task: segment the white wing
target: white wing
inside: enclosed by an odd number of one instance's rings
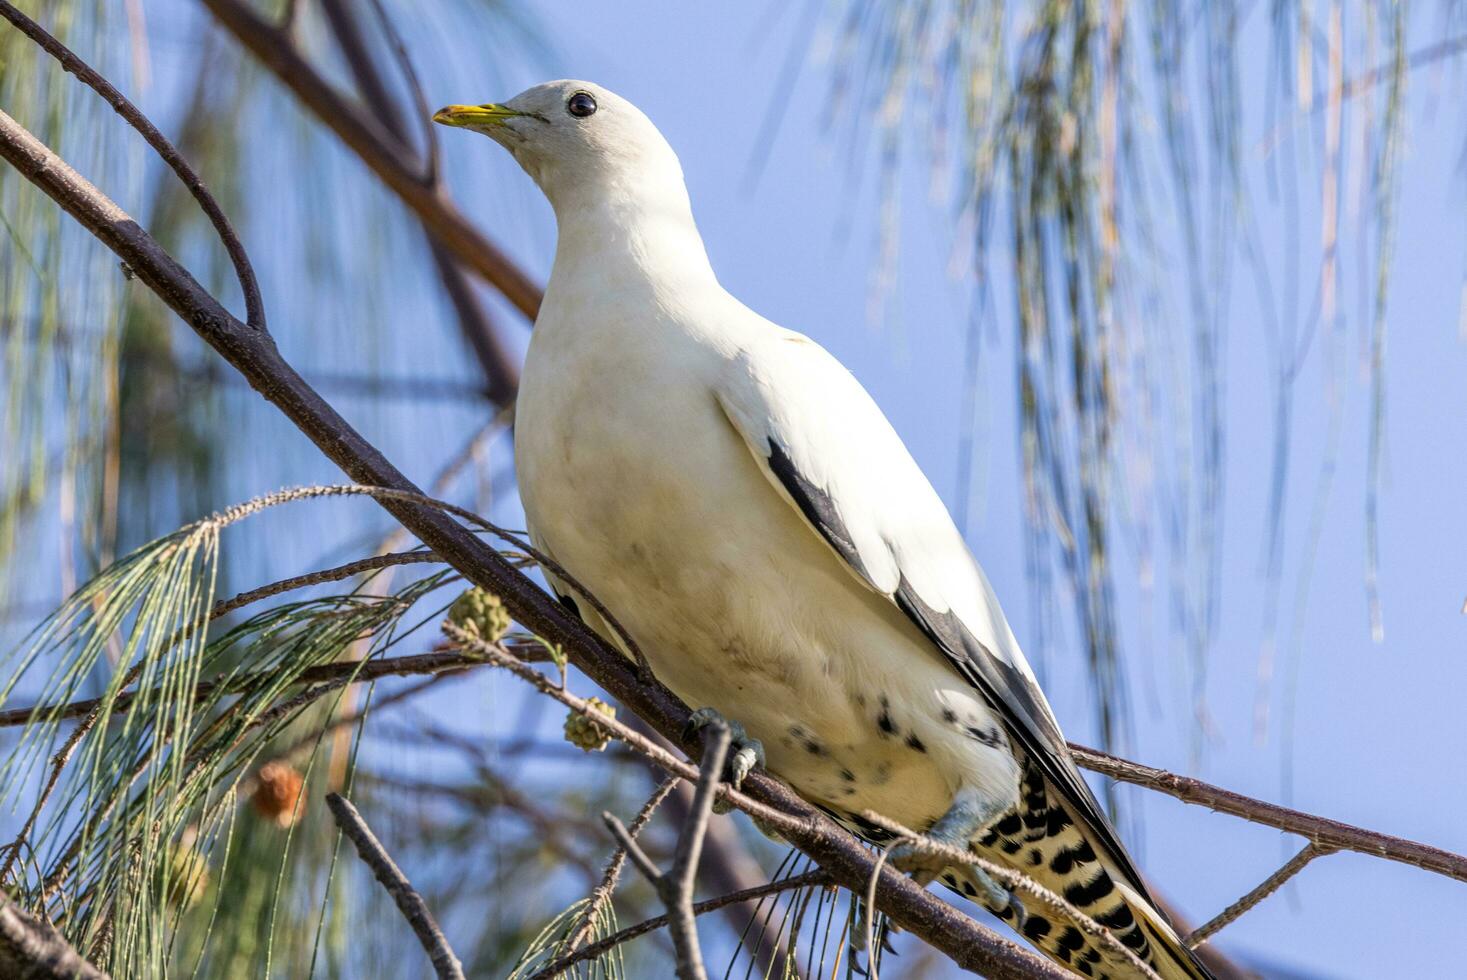
[[[767,333],[732,359],[717,393],[720,404],[771,482],[864,584],[897,604],[945,656],[954,669],[978,689],[1007,722],[1012,734],[1082,821],[1091,826],[1115,865],[1145,894],[1141,880],[1094,797],[1072,761],[1059,727],[1021,652],[989,584],[937,494],[879,408],[852,375],[823,348],[799,334],[780,330]]]

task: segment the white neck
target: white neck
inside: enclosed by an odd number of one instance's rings
[[[718,284],[691,212],[692,208],[680,172],[659,177],[641,172],[619,179],[610,176],[585,185],[556,188],[551,200],[558,224],[558,239],[552,281],[565,275],[590,276],[617,291],[646,287],[659,294]]]

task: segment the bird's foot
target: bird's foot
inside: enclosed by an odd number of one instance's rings
[[[965,788],[957,794],[948,811],[932,825],[923,840],[904,843],[892,849],[888,859],[897,868],[910,874],[915,882],[924,886],[957,864],[950,851],[954,850],[967,854],[978,832],[999,816],[1011,804],[986,798],[974,790]],[[1027,916],[1022,904],[1013,892],[1001,885],[979,866],[963,862],[962,871],[977,891],[974,898],[995,914],[1009,922],[1017,929],[1022,929]],[[940,854],[928,844],[942,845],[946,851]]]
[[[913,841],[898,845],[891,850],[888,861],[892,866],[909,875],[919,884],[924,886],[935,880],[938,875],[953,864],[952,859],[946,855],[935,853],[920,842]],[[939,840],[928,834],[928,839],[943,844],[966,849],[967,845],[966,841]]]
[[[744,779],[753,768],[765,765],[765,750],[759,740],[748,737],[742,725],[737,722],[728,720],[711,707],[703,707],[692,712],[684,729],[685,738],[692,739],[706,727],[716,724],[726,726],[730,733],[730,746],[725,766],[724,779],[734,790],[739,790]],[[729,806],[719,799],[714,805],[715,812],[727,812]]]
[[[935,853],[926,844],[932,842],[967,851],[968,839],[945,839],[929,833],[924,841],[904,843],[892,849],[888,859],[893,866],[909,874],[916,883],[925,886],[941,875],[957,890],[969,896],[1018,930],[1022,930],[1027,918],[1026,910],[1016,894],[999,883],[981,867],[964,863],[958,871],[952,855]],[[962,884],[957,883],[959,876],[966,881]],[[967,889],[966,884],[971,884],[973,890]]]

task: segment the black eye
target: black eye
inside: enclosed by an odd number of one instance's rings
[[[576,92],[567,102],[567,111],[573,116],[580,118],[588,117],[596,111],[597,105],[593,96],[586,92]]]

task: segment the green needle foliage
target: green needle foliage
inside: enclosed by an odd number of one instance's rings
[[[550,921],[541,932],[532,939],[509,975],[509,980],[526,980],[570,951],[568,943],[579,926],[590,902],[589,898],[575,902]],[[623,951],[619,945],[602,956],[575,964],[562,975],[580,980],[622,980],[627,974]],[[583,944],[593,943],[616,932],[618,928],[613,903],[608,901],[598,907]]]
[[[280,915],[315,919],[305,910],[276,905],[287,856],[275,839],[260,840],[259,828],[237,816],[240,784],[257,758],[307,714],[318,728],[331,718],[315,706],[344,691],[348,678],[301,687],[301,672],[340,661],[353,649],[365,649],[364,663],[441,614],[448,597],[424,617],[404,623],[410,611],[455,577],[448,571],[432,572],[381,596],[367,591],[280,603],[209,639],[208,628],[221,528],[260,508],[249,504],[189,526],[125,557],[78,591],[6,665],[7,698],[27,671],[54,664],[41,688],[43,709],[35,712],[0,774],[12,803],[40,781],[44,785],[21,848],[11,848],[7,868],[12,890],[29,906],[46,909],[72,942],[119,978],[163,975],[174,950],[179,909],[199,905],[215,872],[231,884],[216,892],[210,932],[236,947],[252,934],[267,946]],[[108,676],[96,707],[82,718],[44,773],[41,762],[58,740],[62,709],[99,676]],[[232,865],[245,873],[230,878],[224,856],[243,824],[247,830]],[[263,901],[261,888],[271,892],[268,917],[240,913]],[[206,939],[194,935],[176,949],[206,955]],[[311,927],[281,931],[310,937]]]

